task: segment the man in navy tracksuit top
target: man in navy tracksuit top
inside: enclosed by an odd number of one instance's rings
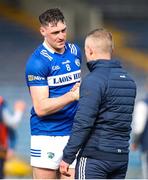
[[[78,161],[77,161],[75,178],[80,179],[118,179],[125,178],[128,164],[129,142],[131,127],[132,115],[135,101],[136,91],[136,85],[133,79],[129,75],[121,66],[120,62],[115,60],[111,59],[113,48],[112,34],[104,29],[96,29],[88,34],[85,41],[85,52],[90,72],[81,83],[80,92],[80,97],[78,110],[76,114],[73,126],[72,133],[67,145],[64,150],[63,159],[60,165],[60,172],[68,175],[69,164],[71,164],[75,158],[75,157],[78,152]]]

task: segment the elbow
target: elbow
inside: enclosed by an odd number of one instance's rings
[[[35,109],[35,113],[36,113],[38,117],[42,117],[46,115],[45,111],[41,108],[39,107],[37,108],[33,108]]]
[[[43,111],[38,111],[40,110],[36,111],[35,111],[38,117],[42,117],[46,115],[45,114]]]

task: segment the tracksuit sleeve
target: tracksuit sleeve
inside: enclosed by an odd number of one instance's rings
[[[63,152],[63,160],[68,163],[71,164],[74,160],[78,151],[85,143],[89,137],[91,131],[93,127],[98,113],[99,107],[101,103],[102,91],[102,85],[98,86],[98,82],[96,82],[96,79],[95,79],[90,76],[87,76],[82,82],[80,89],[80,94],[79,105],[74,121],[72,131],[72,133],[68,142],[68,143]]]

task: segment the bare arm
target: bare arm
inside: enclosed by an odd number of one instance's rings
[[[47,115],[52,114],[58,111],[70,103],[71,103],[79,98],[79,83],[77,83],[72,89],[72,90],[63,95],[59,97],[53,98],[49,98],[49,91],[47,86],[32,86],[30,87],[30,91],[33,103],[34,109],[38,116],[43,116]]]

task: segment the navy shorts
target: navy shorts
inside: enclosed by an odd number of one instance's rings
[[[118,162],[112,161],[100,160],[83,157],[82,157],[77,160],[76,169],[75,178],[78,179],[124,179],[126,175],[128,164],[128,162]]]

